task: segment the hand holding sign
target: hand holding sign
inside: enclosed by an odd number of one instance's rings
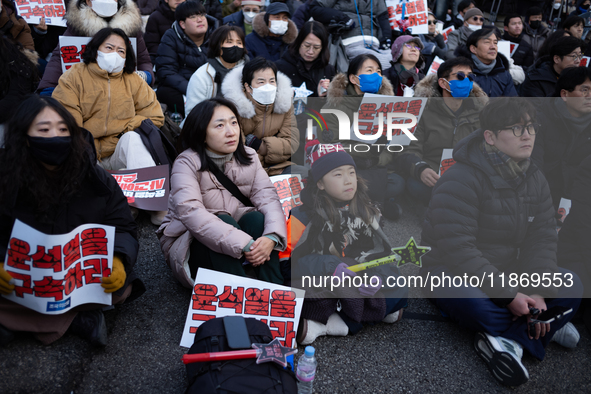
[[[109,276],[101,278],[102,283],[101,286],[105,289],[105,293],[112,293],[120,289],[124,285],[126,278],[126,273],[123,265],[120,258],[116,254],[113,258],[113,268]]]

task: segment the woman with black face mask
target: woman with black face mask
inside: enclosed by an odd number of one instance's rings
[[[114,178],[98,165],[92,137],[89,132],[77,126],[75,118],[55,99],[45,97],[31,96],[20,105],[6,126],[4,148],[0,150],[0,257],[0,294],[7,295],[15,293],[15,284],[23,293],[27,293],[27,282],[22,280],[15,281],[6,268],[14,266],[10,261],[2,262],[8,248],[13,225],[18,220],[45,234],[65,234],[84,224],[92,223],[113,226],[116,230],[112,271],[108,277],[101,278],[101,285],[106,293],[113,293],[112,305],[135,298],[145,291],[143,283],[134,275],[133,270],[139,247],[136,228],[126,199]],[[14,338],[14,331],[29,331],[44,344],[49,344],[60,338],[68,330],[88,340],[94,345],[106,346],[107,332],[104,315],[100,309],[79,311],[77,307],[58,315],[42,314],[0,297],[0,347]]]
[[[245,35],[242,29],[236,26],[225,25],[220,27],[213,32],[209,41],[208,56],[207,62],[203,65],[191,76],[187,89],[185,109],[185,113],[189,114],[192,109],[198,104],[203,101],[217,96],[221,97],[221,84],[227,73],[236,66],[240,66],[249,60],[246,49],[244,46]]]

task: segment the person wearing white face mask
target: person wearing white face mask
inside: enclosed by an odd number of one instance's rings
[[[262,165],[270,176],[290,172],[294,163],[290,162],[291,155],[296,151],[299,145],[299,134],[293,112],[291,82],[285,74],[278,72],[275,64],[261,57],[257,57],[241,67],[235,67],[226,76],[222,83],[221,91],[223,96],[237,106],[239,114],[239,119],[245,139],[245,144],[257,151]],[[236,87],[242,85],[242,90]]]
[[[271,61],[275,61],[279,60],[289,45],[296,39],[298,32],[296,25],[290,20],[291,14],[286,4],[278,2],[270,4],[267,8],[266,11],[255,16],[252,23],[253,31],[246,36],[246,47],[251,57],[261,56]]]
[[[447,61],[457,56],[454,53],[457,48],[466,44],[468,38],[473,32],[482,29],[484,22],[484,17],[482,11],[477,8],[472,8],[464,13],[464,25],[458,29],[449,34],[447,42]]]
[[[61,77],[58,85],[51,96],[59,101],[75,118],[79,126],[85,128],[93,135],[99,164],[107,170],[133,169],[156,166],[155,161],[142,142],[140,135],[134,131],[140,127],[143,121],[150,119],[157,128],[164,125],[164,116],[154,91],[135,72],[135,57],[128,37],[121,29],[104,28],[97,33],[87,45],[82,58],[83,62],[73,66]],[[152,212],[152,223],[160,224],[166,212]]]
[[[153,67],[142,32],[142,19],[137,5],[131,0],[69,0],[68,10],[65,17],[67,21],[67,28],[63,36],[92,37],[100,30],[107,27],[120,29],[129,37],[137,38],[137,73],[150,85],[154,80]],[[59,44],[53,51],[37,90],[42,95],[50,96],[57,85],[62,72],[60,49]]]
[[[252,25],[254,17],[260,13],[262,9],[263,5],[262,0],[243,0],[242,3],[242,10],[238,11],[223,18],[223,25],[237,26],[243,29],[245,35],[252,33],[253,29],[253,25]]]

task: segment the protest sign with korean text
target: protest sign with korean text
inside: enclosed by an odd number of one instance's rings
[[[22,17],[29,24],[34,25],[38,25],[43,16],[47,25],[59,26],[66,27],[66,21],[64,18],[66,11],[64,0],[15,0],[15,4],[17,9],[18,15]]]
[[[420,34],[428,34],[428,9],[426,0],[386,0],[386,5],[388,10],[389,20],[392,29],[403,31],[407,26],[413,35]]]
[[[15,290],[10,295],[3,295],[7,299],[43,314],[61,314],[79,305],[91,303],[111,305],[111,294],[105,293],[101,285],[101,278],[110,276],[115,243],[115,228],[111,226],[92,224],[81,225],[67,234],[51,235],[42,233],[16,219],[11,235],[6,255],[4,268],[14,279]]]
[[[62,73],[63,73],[75,64],[82,62],[82,55],[88,43],[92,37],[61,36],[59,38],[60,53],[62,69]],[[130,41],[135,53],[137,60],[137,39],[134,37],[129,37]]]
[[[290,175],[281,175],[271,176],[270,179],[275,187],[281,203],[282,208],[286,218],[288,220],[291,209],[302,204],[300,197],[300,193],[304,186],[301,180],[301,175],[297,174],[292,174]]]
[[[409,125],[405,129],[412,134],[414,134],[416,127],[423,112],[427,101],[427,98],[418,98],[391,96],[381,95],[366,93],[363,98],[358,111],[354,116],[351,128],[350,139],[371,144],[375,143],[379,137],[384,136],[388,139],[388,144],[407,145],[412,141],[401,129],[401,125]],[[360,138],[357,134],[356,127],[358,128],[358,133],[365,138]],[[415,117],[416,123],[412,125],[414,121],[409,114]],[[388,135],[388,128],[390,127],[391,139]],[[383,122],[380,126],[380,113]],[[381,126],[382,134],[378,133]],[[388,124],[388,118],[390,118],[390,126]],[[368,139],[372,134],[372,140]]]
[[[582,67],[587,67],[589,66],[589,62],[591,58],[590,57],[584,56],[581,60],[579,66]]]
[[[437,74],[437,71],[441,65],[442,64],[444,63],[444,60],[436,56],[433,61],[426,75],[435,74]]]
[[[250,317],[260,320],[269,326],[273,339],[277,338],[283,346],[295,348],[297,344],[295,339],[304,299],[304,291],[271,283],[200,268],[197,273],[180,346],[189,348],[193,345],[195,332],[202,323],[216,317],[233,316],[239,315],[245,318]]]
[[[443,175],[445,171],[451,167],[452,165],[456,163],[456,162],[453,158],[453,149],[443,149],[442,155],[440,163],[439,174],[439,176]]]
[[[441,33],[444,39],[444,41],[446,44],[450,33],[454,31],[455,29],[454,25],[450,26],[444,30],[443,29],[442,33]]]
[[[169,183],[169,166],[167,165],[149,167],[130,170],[108,171],[116,180],[127,199],[128,204],[139,209],[153,211],[165,211],[168,209]]]

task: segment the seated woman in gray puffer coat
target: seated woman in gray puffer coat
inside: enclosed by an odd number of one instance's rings
[[[169,201],[169,211],[157,233],[164,255],[176,278],[185,286],[192,287],[198,268],[205,268],[246,277],[244,265],[251,265],[258,279],[282,285],[283,279],[280,270],[278,252],[285,249],[287,232],[284,214],[276,191],[253,149],[243,145],[237,110],[231,102],[218,97],[199,103],[188,115],[181,134],[181,141],[189,148],[179,155],[174,164],[171,179],[172,188]],[[229,191],[226,185],[232,186],[232,182],[240,193]]]

